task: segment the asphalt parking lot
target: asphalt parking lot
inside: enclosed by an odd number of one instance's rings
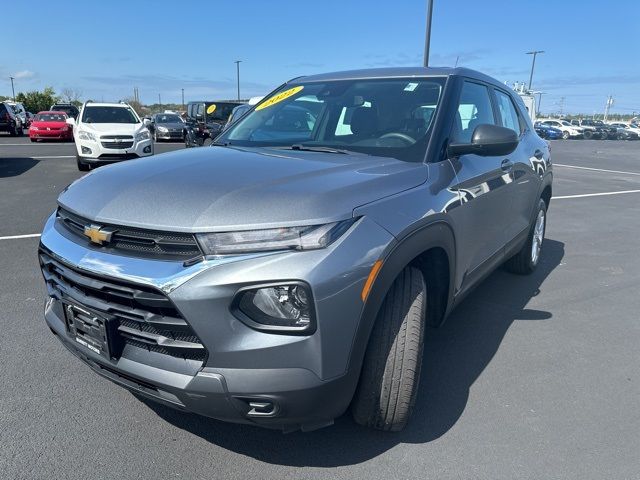
[[[73,144],[31,144],[27,138],[0,137],[0,386],[0,477],[8,479],[36,478],[121,479],[301,478],[574,479],[640,479],[640,292],[640,142],[592,141],[552,141],[552,157],[555,164],[554,194],[541,264],[533,276],[521,277],[498,270],[464,301],[442,328],[428,332],[419,398],[409,427],[398,435],[361,429],[346,415],[331,427],[310,433],[283,434],[246,426],[226,424],[146,403],[97,375],[66,351],[45,326],[42,314],[45,290],[36,259],[37,237],[16,237],[39,233],[62,188],[81,175],[76,168]],[[160,144],[156,153],[183,147],[178,144]]]

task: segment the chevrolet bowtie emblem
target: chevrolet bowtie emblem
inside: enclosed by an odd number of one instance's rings
[[[102,227],[94,225],[84,226],[84,235],[88,237],[92,243],[100,245],[107,243],[109,243],[114,232],[110,230],[105,229]]]

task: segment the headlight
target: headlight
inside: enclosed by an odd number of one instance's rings
[[[356,219],[350,219],[344,221],[312,226],[276,228],[270,229],[215,233],[197,234],[198,241],[205,255],[218,255],[285,250],[309,250],[325,248],[346,232]]]
[[[162,126],[158,126],[157,129],[158,131],[163,132],[168,132],[168,129],[167,128]]]
[[[150,134],[148,130],[146,128],[135,135],[137,136],[135,137],[136,141],[140,141],[145,140],[150,138]]]
[[[315,331],[315,322],[312,297],[309,288],[305,283],[292,281],[243,289],[238,293],[232,305],[232,310],[236,316],[249,326],[256,329],[275,333],[279,332],[293,334],[297,333],[308,335]]]
[[[81,140],[85,140],[96,141],[96,140],[95,136],[91,133],[87,131],[82,130],[78,130],[78,138]]]
[[[32,124],[31,128],[32,130],[37,131],[38,129],[38,127],[37,126],[33,126]]]

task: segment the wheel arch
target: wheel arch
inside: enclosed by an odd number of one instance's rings
[[[420,269],[427,282],[439,278],[443,268],[446,273],[446,285],[441,284],[434,289],[435,301],[430,305],[430,294],[427,302],[428,314],[436,314],[437,320],[430,324],[435,327],[443,322],[453,304],[455,269],[455,240],[453,228],[444,220],[438,220],[404,235],[385,256],[382,265],[372,285],[363,307],[351,352],[348,371],[350,375],[354,375],[353,391],[357,385],[365,353],[378,312],[388,291],[396,278],[405,267],[413,265]]]

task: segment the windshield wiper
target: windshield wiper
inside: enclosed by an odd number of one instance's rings
[[[334,148],[330,147],[316,146],[312,146],[300,144],[294,144],[289,147],[282,147],[288,149],[299,151],[321,152],[323,153],[346,154],[350,154],[355,153],[348,150]]]

